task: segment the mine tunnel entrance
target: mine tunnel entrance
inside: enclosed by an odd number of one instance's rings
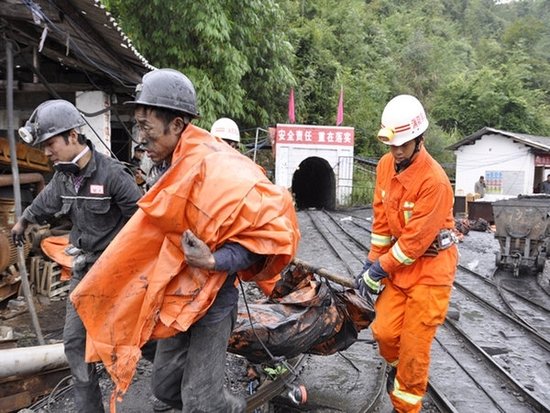
[[[301,162],[292,179],[292,191],[294,194],[296,205],[298,209],[313,207],[320,209],[334,210],[336,202],[335,198],[336,196],[335,175],[329,163],[324,159],[317,157],[310,157]]]

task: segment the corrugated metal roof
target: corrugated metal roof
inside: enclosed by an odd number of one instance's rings
[[[479,130],[473,134],[447,147],[446,149],[455,150],[464,145],[472,144],[478,139],[488,134],[498,134],[526,145],[544,152],[550,152],[550,137],[537,136],[506,131],[488,127],[486,127]]]
[[[110,14],[98,0],[0,0],[0,18],[8,22],[7,36],[22,46],[38,47],[40,54],[64,66],[106,76],[125,86],[135,85],[141,78],[143,74],[154,68],[136,49],[128,37]]]

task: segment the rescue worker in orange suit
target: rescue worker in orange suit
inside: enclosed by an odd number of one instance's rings
[[[422,104],[412,95],[399,95],[390,100],[383,111],[378,139],[389,147],[389,152],[378,162],[373,206],[373,224],[370,251],[362,272],[356,278],[357,286],[363,295],[371,293],[379,295],[375,303],[376,317],[371,327],[381,355],[389,365],[388,390],[395,412],[421,412],[422,399],[427,387],[430,359],[430,348],[438,326],[444,322],[447,311],[458,258],[456,241],[451,231],[454,227],[453,212],[453,192],[448,178],[441,166],[433,159],[424,147],[424,134],[428,127],[428,121]]]
[[[68,101],[57,99],[44,102],[36,108],[24,127],[19,129],[20,136],[28,144],[41,147],[54,166],[56,172],[46,187],[25,210],[12,229],[15,244],[22,242],[25,229],[29,223],[42,223],[56,217],[66,216],[71,220],[72,226],[68,239],[74,248],[72,264],[72,277],[69,288],[71,292],[87,276],[87,272],[97,258],[137,209],[137,202],[141,196],[141,192],[135,182],[130,170],[120,162],[96,151],[91,143],[80,131],[86,122],[76,107]],[[85,413],[99,413],[104,411],[101,391],[95,365],[85,362],[86,333],[82,322],[71,303],[67,301],[63,335],[64,349],[74,382],[73,389],[76,410]]]
[[[153,392],[158,399],[183,412],[245,412],[246,401],[224,389],[224,372],[228,340],[236,319],[238,298],[237,275],[244,281],[265,281],[277,276],[291,261],[297,249],[300,236],[291,194],[267,179],[261,167],[208,132],[190,123],[198,115],[193,84],[184,74],[171,69],[159,69],[146,74],[136,89],[134,114],[142,147],[162,174],[138,203],[139,209],[95,264],[87,279],[70,295],[88,331],[87,357],[91,360],[101,359],[116,385],[114,396],[121,396],[130,385],[143,345],[151,339],[158,339],[152,378]]]

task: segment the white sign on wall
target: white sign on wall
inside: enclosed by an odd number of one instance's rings
[[[316,157],[325,159],[334,173],[336,187],[337,203],[344,204],[351,194],[353,174],[353,162],[338,163],[342,159],[353,158],[354,146],[354,128],[350,127],[324,126],[288,124],[277,124],[272,137],[275,149],[275,184],[290,188],[292,184],[292,178],[302,162],[309,158]]]

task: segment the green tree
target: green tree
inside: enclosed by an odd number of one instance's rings
[[[176,0],[153,0],[145,2],[138,0],[108,0],[107,5],[140,51],[155,67],[172,67],[180,70],[192,80],[196,88],[201,116],[198,123],[208,129],[217,117],[228,116],[234,118],[245,129],[251,126],[263,125],[279,120],[284,110],[282,106],[283,95],[295,81],[289,68],[293,60],[292,46],[284,39],[283,14],[276,2],[272,0],[244,0],[237,2],[218,0],[210,0],[198,2],[184,2]]]

